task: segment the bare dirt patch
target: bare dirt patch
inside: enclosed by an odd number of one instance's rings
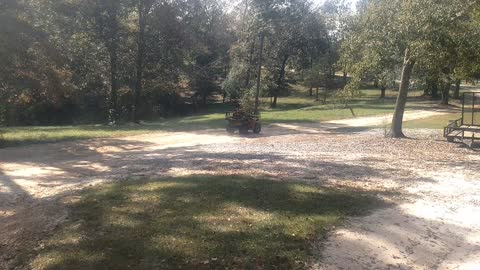
[[[0,150],[0,270],[15,265],[20,250],[33,246],[41,249],[41,240],[68,216],[63,202],[74,199],[75,192],[83,187],[107,181],[120,181],[127,178],[194,174],[245,175],[268,176],[280,181],[301,181],[336,187],[352,186],[375,192],[397,206],[378,211],[367,217],[351,220],[350,225],[334,233],[326,246],[318,246],[318,262],[311,267],[322,269],[356,269],[360,266],[366,269],[397,267],[404,269],[429,269],[478,263],[480,228],[474,216],[480,216],[479,194],[480,164],[479,153],[442,140],[437,132],[428,131],[408,133],[416,139],[402,140],[383,139],[381,130],[352,133],[341,133],[319,125],[270,126],[261,136],[226,136],[221,130],[192,133],[166,133],[115,139],[106,139],[28,146]]]

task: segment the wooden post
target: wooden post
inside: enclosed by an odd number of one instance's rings
[[[475,97],[476,97],[474,93],[472,93],[472,126],[474,126],[475,122],[474,124],[475,110]]]
[[[465,93],[463,93],[462,109],[462,118],[461,123],[462,127],[464,125],[465,109]]]

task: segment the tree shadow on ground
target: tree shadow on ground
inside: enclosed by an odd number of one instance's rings
[[[33,265],[39,269],[154,269],[159,268],[167,269],[303,269],[311,252],[311,241],[324,234],[331,226],[336,225],[346,216],[357,216],[366,214],[372,209],[383,205],[379,200],[365,192],[346,190],[342,191],[322,188],[317,186],[233,176],[198,176],[194,177],[119,183],[86,191],[81,199],[71,205],[71,220],[52,238],[47,241]]]
[[[275,141],[267,140],[256,143],[263,149],[258,152],[255,148],[243,149],[256,141],[243,140],[236,149],[232,144],[224,143],[214,151],[207,145],[182,146],[168,141],[164,146],[154,142],[116,139],[105,139],[56,144],[45,146],[38,145],[22,148],[0,150],[3,162],[26,166],[31,168],[48,170],[44,173],[40,170],[30,173],[19,171],[2,172],[1,181],[1,198],[13,203],[1,203],[2,210],[11,214],[0,217],[0,224],[9,224],[11,230],[2,231],[3,235],[10,233],[9,243],[18,243],[17,249],[10,249],[8,256],[15,256],[19,250],[32,248],[31,242],[21,243],[28,237],[36,235],[40,238],[50,233],[50,224],[44,220],[51,217],[62,218],[62,198],[75,192],[61,189],[49,195],[40,196],[42,192],[49,192],[63,186],[70,190],[88,185],[96,181],[119,181],[126,178],[142,179],[146,177],[167,176],[173,171],[191,174],[196,171],[207,172],[229,172],[234,175],[257,175],[262,178],[279,179],[282,188],[278,187],[277,196],[295,202],[296,208],[306,207],[304,203],[296,202],[291,187],[297,183],[308,183],[321,187],[330,183],[355,182],[369,184],[370,179],[391,179],[404,183],[435,182],[435,179],[412,174],[410,168],[415,160],[410,160],[399,153],[405,163],[398,163],[393,166],[379,167],[372,163],[389,163],[393,160],[372,159],[368,161],[365,156],[375,156],[379,153],[367,147],[376,141],[370,141],[365,145],[359,144],[363,156],[350,162],[337,158],[322,157],[311,152],[309,158],[300,158],[293,154],[286,155],[281,151],[276,150]],[[145,202],[140,197],[126,202],[139,211],[127,212],[130,217],[123,224],[115,225],[121,233],[123,228],[132,234],[130,241],[136,241],[135,232],[142,232],[144,227],[152,224],[137,225],[144,219],[153,222],[148,211],[167,209],[179,199],[178,212],[187,207],[200,207],[199,213],[215,217],[211,213],[226,205],[237,205],[268,216],[280,214],[288,216],[288,206],[274,200],[275,205],[270,208],[271,213],[262,209],[261,201],[250,200],[249,194],[266,194],[268,199],[269,193],[260,193],[259,187],[266,186],[260,184],[257,188],[254,180],[245,180],[252,191],[242,193],[241,184],[232,184],[227,190],[239,190],[237,195],[231,191],[220,193],[217,201],[211,206],[193,203],[198,196],[194,193],[188,192],[193,184],[198,189],[198,183],[190,183],[183,179],[185,187],[177,183],[174,187],[166,187],[152,193],[148,190],[142,193],[148,198]],[[316,145],[314,149],[322,153],[329,152],[333,155],[339,155],[344,152],[334,151],[336,147],[344,151],[356,151],[357,147],[349,142],[329,144],[330,136],[318,137],[306,134],[314,140],[328,140],[324,144]],[[320,194],[308,195],[304,200],[310,204],[315,205],[315,209],[300,210],[298,215],[292,213],[292,219],[300,222],[298,218],[313,215],[320,215],[316,208],[323,209],[325,215],[334,211],[323,208],[311,201],[318,199],[320,201],[333,197]],[[163,246],[167,247],[162,256],[177,258],[191,254],[187,252],[176,253],[168,249],[176,246],[173,242],[159,237],[153,250],[159,253]],[[99,252],[94,245],[85,244],[82,248],[87,252],[89,248],[98,252],[85,254],[86,261],[98,262],[104,260],[109,251]],[[200,228],[205,235],[217,231],[226,239],[232,239],[237,232],[230,231],[229,226],[214,228]],[[439,155],[435,157],[440,162],[445,162],[445,169],[466,165],[465,161],[451,161],[448,156]],[[33,216],[38,217],[39,212],[45,219],[31,219],[31,231],[27,233],[20,232],[25,224],[23,217]],[[104,222],[104,212],[114,210],[113,205],[109,208],[93,208],[92,212],[97,214],[97,222]],[[81,243],[94,243],[82,237],[59,242],[75,246]],[[33,196],[29,187],[21,186],[25,183],[31,183],[44,188]],[[237,236],[248,246],[249,241],[261,237],[250,231],[249,237]],[[145,265],[160,268],[162,261],[141,261]],[[149,250],[152,242],[145,242],[146,248],[138,248],[140,255]],[[211,243],[211,248],[200,246],[200,250],[205,249],[214,252],[221,252]],[[267,228],[259,227],[257,232],[266,233],[276,228]],[[284,238],[295,243],[296,236],[284,234]],[[199,239],[192,240],[188,238],[179,238],[179,242],[190,243]],[[207,269],[211,264],[193,263],[199,268],[203,267]],[[114,243],[120,245],[115,239],[103,238],[106,243]],[[72,225],[81,227],[86,219],[82,219]],[[295,143],[298,152],[304,151],[301,143]],[[348,208],[355,202],[344,196],[344,201],[349,203]],[[126,195],[111,200],[123,202]],[[187,220],[196,226],[200,226],[198,220]],[[372,194],[392,195],[374,190]],[[264,264],[261,257],[252,263]],[[25,199],[17,199],[21,193],[25,193]],[[162,201],[158,207],[150,201]],[[129,253],[121,253],[121,257],[129,258]],[[210,193],[205,191],[205,196],[217,198]],[[238,216],[242,213],[232,212],[229,216]],[[145,241],[137,239],[139,247]],[[236,200],[231,200],[233,195],[241,197]],[[191,139],[201,141],[203,137],[196,137]],[[52,265],[60,265],[52,258]],[[8,246],[1,244],[2,252]],[[119,190],[123,195],[131,192]],[[176,224],[183,224],[184,220],[179,220]],[[199,190],[206,190],[204,186],[200,186]],[[397,152],[403,149],[393,147]],[[52,246],[60,243],[52,241]],[[263,243],[268,246],[270,240]],[[200,136],[204,133],[193,133]],[[188,194],[181,197],[177,194]],[[132,227],[138,228],[131,232]],[[180,231],[173,234],[181,235]],[[409,151],[422,151],[413,149]]]

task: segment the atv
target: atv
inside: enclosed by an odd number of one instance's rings
[[[226,129],[227,132],[231,134],[238,130],[240,134],[247,134],[251,130],[256,134],[260,134],[262,127],[259,114],[251,113],[245,111],[240,109],[234,110],[236,111],[226,113],[225,118],[228,122]]]

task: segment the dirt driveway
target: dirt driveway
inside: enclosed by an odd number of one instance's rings
[[[0,149],[0,269],[6,269],[15,264],[19,251],[36,245],[69,215],[63,204],[80,188],[106,181],[119,181],[128,178],[175,176],[193,174],[244,174],[275,178],[281,181],[305,181],[334,186],[352,186],[376,192],[395,205],[375,212],[368,216],[350,221],[348,226],[333,232],[326,246],[316,246],[318,262],[311,267],[315,269],[458,269],[479,269],[480,262],[480,152],[444,142],[440,137],[440,131],[411,131],[406,133],[415,139],[403,140],[383,139],[381,130],[352,129],[346,133],[342,128],[350,125],[330,123],[311,125],[280,125],[267,127],[263,135],[246,137],[226,136],[223,131],[214,130],[192,133],[165,133],[114,139],[103,139]]]

